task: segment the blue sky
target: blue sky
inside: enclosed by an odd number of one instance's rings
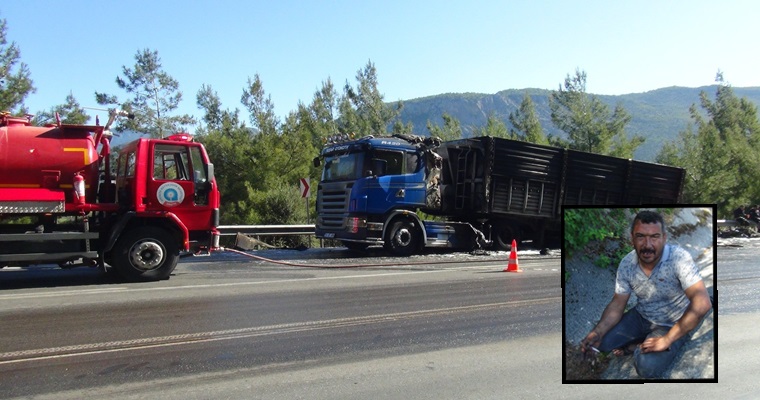
[[[378,70],[379,88],[387,101],[404,100],[451,92],[495,93],[501,90],[531,88],[556,89],[566,76],[579,68],[588,72],[587,91],[597,94],[638,93],[670,86],[698,87],[713,84],[716,72],[722,70],[727,81],[735,87],[760,86],[760,57],[756,46],[760,33],[760,1],[743,1],[526,1],[451,1],[377,0],[319,1],[266,0],[210,1],[186,0],[85,1],[6,0],[0,7],[0,17],[7,20],[7,37],[21,48],[22,61],[29,66],[37,91],[24,102],[33,113],[62,103],[70,91],[83,106],[97,107],[93,92],[100,91],[126,98],[114,83],[123,66],[132,67],[138,49],[158,50],[165,71],[178,80],[184,99],[179,112],[200,116],[194,96],[204,83],[218,92],[224,108],[243,108],[239,99],[248,78],[258,73],[280,117],[295,109],[299,101],[310,104],[314,93],[329,76],[340,91],[347,80],[354,85],[356,72],[371,60]]]

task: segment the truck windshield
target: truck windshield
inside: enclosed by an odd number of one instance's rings
[[[325,163],[322,177],[322,181],[354,180],[360,178],[364,161],[364,153],[345,153],[341,154],[336,154],[325,157]]]

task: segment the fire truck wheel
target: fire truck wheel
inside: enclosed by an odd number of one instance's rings
[[[112,257],[113,265],[119,274],[128,281],[152,281],[168,279],[170,275],[176,266],[179,256],[177,243],[166,230],[160,228],[145,226],[127,232],[116,242]]]
[[[408,256],[413,254],[419,247],[420,237],[418,230],[412,222],[402,219],[398,219],[391,223],[390,227],[387,232],[387,236],[385,240],[385,249],[395,255],[402,256]]]

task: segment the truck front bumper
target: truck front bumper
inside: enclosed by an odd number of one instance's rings
[[[377,244],[382,244],[383,227],[383,223],[373,222],[368,222],[366,218],[359,216],[350,216],[344,218],[340,228],[330,227],[324,227],[318,219],[315,229],[315,236],[318,238],[343,240],[362,243]]]

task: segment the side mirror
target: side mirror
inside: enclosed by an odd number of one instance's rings
[[[315,168],[320,167],[321,164],[320,159],[319,157],[315,157],[313,160],[313,165]]]
[[[208,173],[207,180],[208,182],[212,182],[214,179],[214,167],[213,163],[209,163],[207,166]]]

